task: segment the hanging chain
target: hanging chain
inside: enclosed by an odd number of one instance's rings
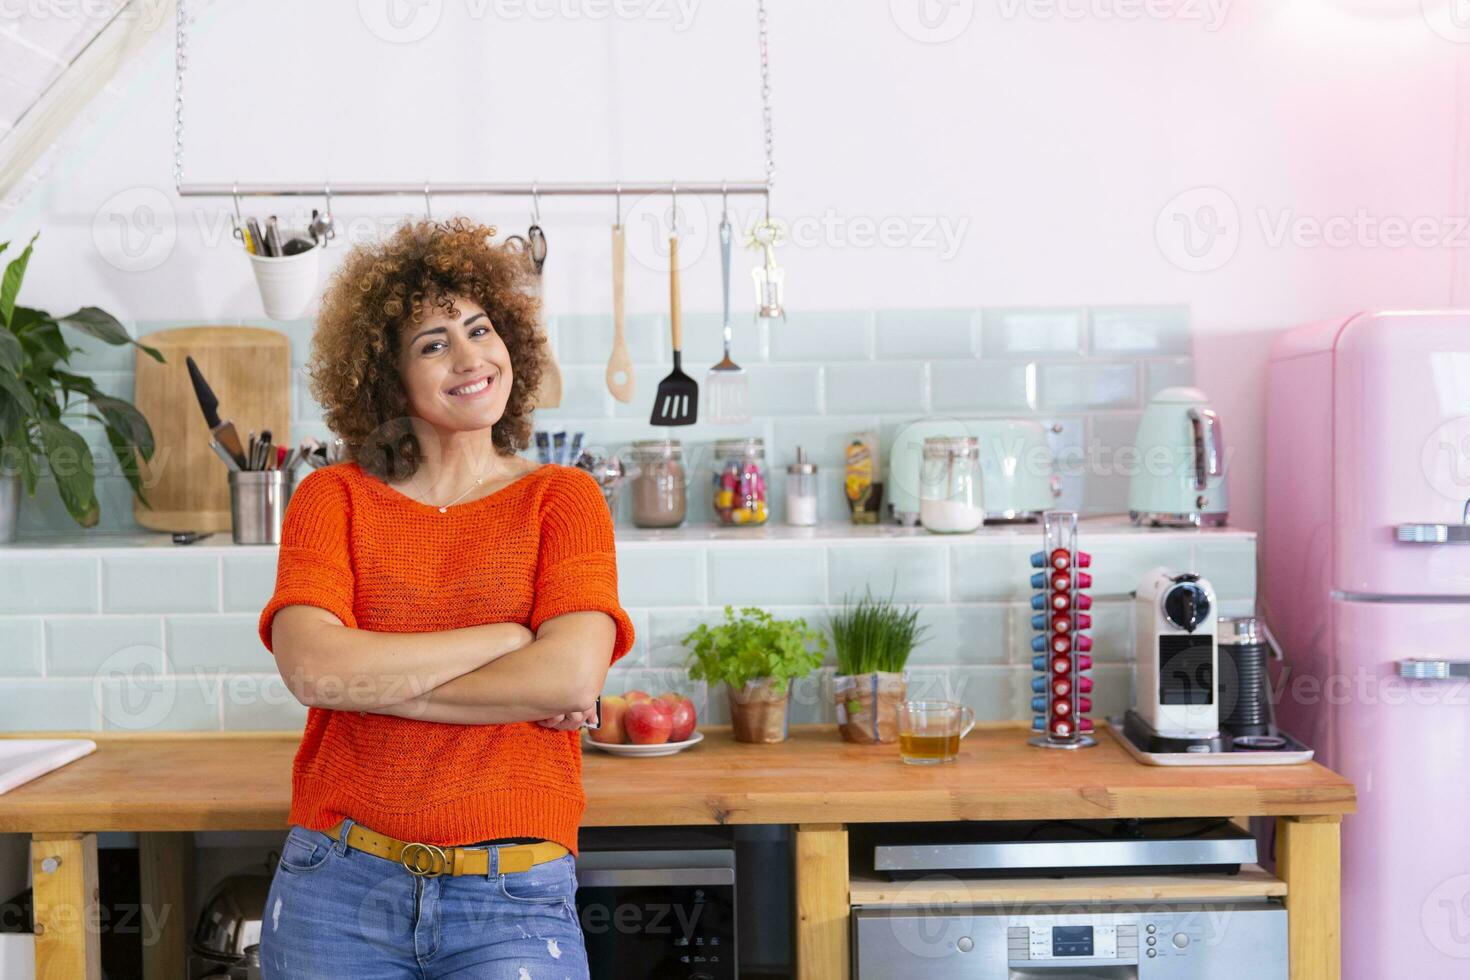
[[[766,199],[767,218],[769,219],[769,209],[770,189],[774,182],[775,170],[769,56],[768,17],[764,0],[758,0],[757,5],[758,12],[761,83],[761,92],[765,162],[765,173],[767,186]]]
[[[182,188],[183,179],[184,100],[183,96],[184,76],[187,65],[187,41],[185,0],[177,0],[174,115],[174,152],[173,175],[177,192]]]

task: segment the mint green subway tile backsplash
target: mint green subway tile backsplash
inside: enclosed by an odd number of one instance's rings
[[[1109,357],[1123,354],[1184,356],[1190,354],[1191,344],[1188,307],[1179,306],[1164,307],[1112,308],[1095,308],[1090,311],[1090,348],[1093,353]]]
[[[143,557],[106,555],[102,559],[102,612],[113,613],[211,612],[219,609],[219,562],[214,558],[177,556]]]
[[[38,617],[0,617],[0,677],[40,677],[43,672],[43,620]]]
[[[98,612],[98,559],[90,556],[58,556],[21,560],[6,560],[0,551],[0,614],[40,614]]]
[[[987,358],[1044,356],[1069,357],[1078,355],[1082,350],[1086,310],[1079,308],[1038,309],[1018,308],[1014,309],[989,309],[982,311],[980,353]]]
[[[107,676],[130,673],[136,670],[163,672],[164,666],[162,620],[156,617],[114,616],[51,618],[45,626],[47,676]]]
[[[978,352],[975,336],[976,311],[968,309],[933,309],[929,310],[882,310],[876,316],[877,357],[881,360],[900,358],[917,358],[933,360],[939,358],[967,358]]]
[[[926,631],[909,662],[913,693],[960,699],[990,719],[1025,720],[1030,658],[1030,553],[1040,546],[1040,527],[1018,524],[956,537],[895,529],[687,529],[669,532],[618,531],[620,598],[636,629],[635,647],[610,671],[606,692],[695,687],[685,673],[683,638],[698,625],[720,623],[725,606],[759,605],[781,618],[800,617],[823,634],[845,598],[870,593],[914,606]],[[0,730],[84,728],[126,731],[299,728],[306,714],[280,682],[275,661],[256,635],[257,615],[273,587],[276,549],[204,543],[184,549],[120,539],[111,544],[18,547],[5,552],[6,568],[45,568],[62,559],[90,568],[144,569],[139,576],[174,584],[187,574],[216,583],[222,602],[204,612],[186,590],[172,609],[153,599],[147,612],[53,611],[0,612]],[[1133,591],[1144,572],[1156,565],[1195,571],[1214,582],[1224,613],[1247,614],[1254,605],[1255,535],[1237,530],[1136,529],[1117,517],[1084,520],[1081,546],[1092,554],[1094,656],[1107,685],[1098,704],[1124,702],[1133,660]],[[823,671],[804,681],[794,720],[833,721],[829,677],[837,658],[829,648]],[[715,689],[705,721],[727,721],[723,691]],[[56,701],[54,712],[36,710],[16,692],[37,692]]]

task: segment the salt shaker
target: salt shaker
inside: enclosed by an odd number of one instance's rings
[[[802,449],[797,447],[797,462],[788,466],[786,488],[786,523],[795,526],[815,526],[818,522],[817,469],[815,464],[805,459]]]

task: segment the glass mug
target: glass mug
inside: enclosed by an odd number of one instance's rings
[[[905,701],[899,705],[899,741],[900,757],[904,763],[921,765],[953,762],[958,758],[960,740],[972,730],[975,724],[975,715],[972,709],[961,704],[945,701]]]

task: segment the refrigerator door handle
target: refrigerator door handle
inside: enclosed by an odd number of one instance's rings
[[[1396,538],[1400,543],[1421,544],[1461,544],[1470,543],[1470,524],[1455,524],[1409,523],[1396,526]]]
[[[1463,678],[1470,678],[1470,661],[1438,659],[1425,659],[1411,658],[1398,661],[1397,670],[1400,677],[1422,680],[1447,680]]]

